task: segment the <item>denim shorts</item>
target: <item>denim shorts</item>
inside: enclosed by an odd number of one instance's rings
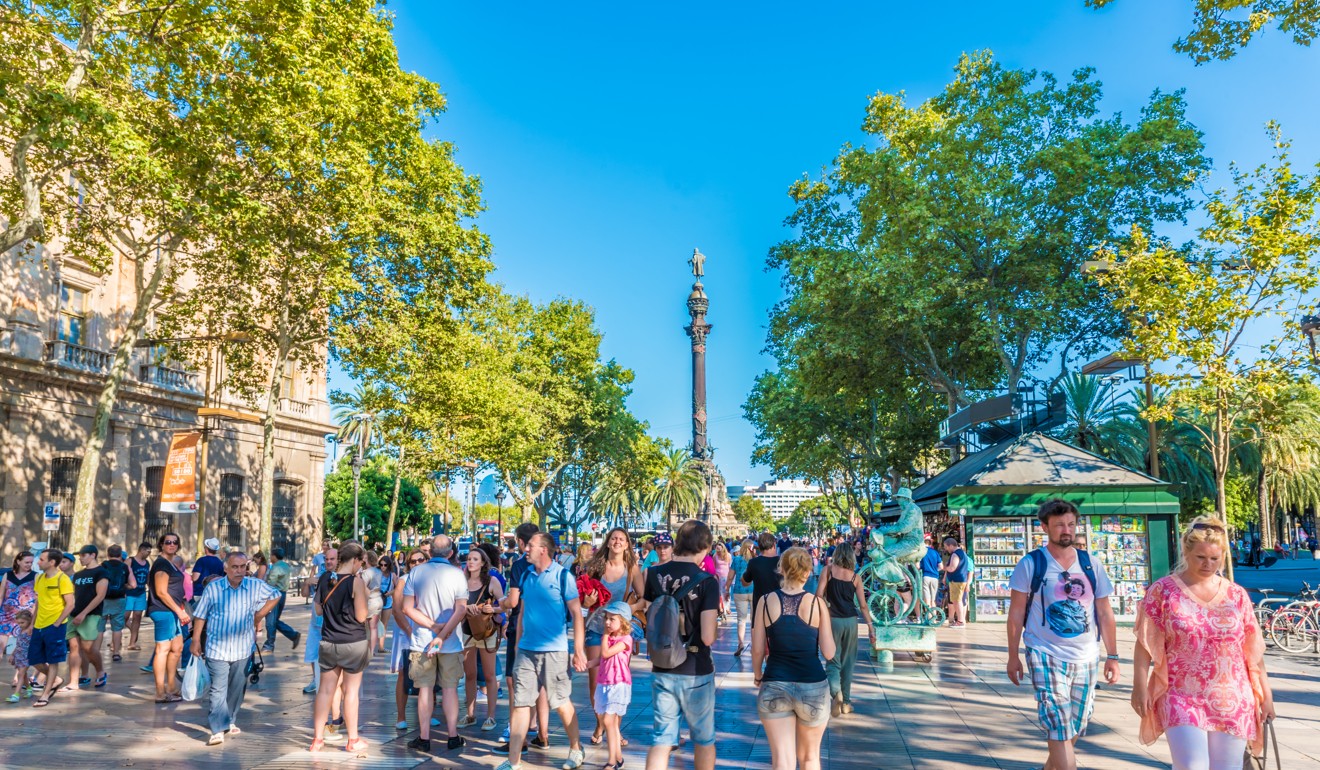
[[[587,631],[589,632],[584,632],[584,647],[598,647],[602,645],[603,638],[603,634]]]
[[[105,599],[103,606],[103,616],[106,626],[108,626],[112,632],[121,632],[125,629],[126,597],[114,599]]]
[[[154,625],[154,639],[156,643],[168,642],[181,635],[181,629],[178,618],[174,613],[166,611],[158,611],[148,614]]]
[[[131,595],[125,596],[125,612],[145,612],[147,604],[145,593],[137,596]]]
[[[809,728],[824,725],[830,717],[830,694],[828,681],[806,683],[765,680],[757,693],[757,714],[762,720],[792,717],[796,717],[800,726]]]
[[[715,691],[713,674],[697,676],[668,673],[653,673],[653,728],[652,745],[663,746],[678,746],[680,729],[679,720],[680,715],[687,721],[693,744],[699,746],[714,745],[716,736],[714,721]]]

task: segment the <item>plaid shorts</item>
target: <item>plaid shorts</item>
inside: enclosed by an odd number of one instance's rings
[[[1099,677],[1099,660],[1078,663],[1059,660],[1041,652],[1027,648],[1027,665],[1036,694],[1039,721],[1049,740],[1069,741],[1084,733],[1093,712],[1096,684]]]

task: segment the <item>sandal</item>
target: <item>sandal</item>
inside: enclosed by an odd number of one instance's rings
[[[122,658],[121,654],[115,652],[112,656],[112,662],[121,662]]]
[[[33,707],[38,708],[44,707],[48,705],[51,699],[42,697],[44,698],[40,698],[33,703]]]
[[[590,739],[591,745],[600,745],[603,739],[603,735],[598,733],[593,733]]]
[[[324,740],[320,739],[314,739],[311,745],[308,750],[309,752],[314,753],[320,752],[324,747]]]
[[[351,753],[366,750],[369,744],[365,739],[359,737],[354,740],[347,743],[344,750]]]
[[[108,679],[107,674],[103,672],[96,680],[94,687],[99,688],[106,686]]]

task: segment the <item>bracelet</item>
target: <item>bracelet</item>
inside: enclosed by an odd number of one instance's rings
[[[1116,654],[1110,654],[1105,657],[1109,661],[1120,661],[1120,656]]]

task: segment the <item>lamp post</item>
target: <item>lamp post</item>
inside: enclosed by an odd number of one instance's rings
[[[443,495],[443,505],[441,513],[433,517],[431,535],[440,534],[447,534],[449,513],[448,478],[447,474],[435,470],[430,475],[434,485],[437,497]],[[437,532],[437,519],[439,519],[439,527]]]
[[[361,533],[359,511],[360,478],[364,460],[365,443],[369,432],[365,426],[374,420],[374,416],[370,413],[360,413],[351,418],[359,424],[359,432],[357,444],[354,448],[354,457],[352,461],[352,469],[354,484],[354,521],[353,536],[355,540],[361,541]]]
[[[506,496],[505,489],[501,488],[496,491],[495,496],[497,501],[498,515],[498,526],[497,541],[502,551],[504,546],[503,525],[503,503]]]
[[[1308,315],[1301,318],[1300,326],[1302,333],[1308,337],[1310,351],[1313,363],[1320,364],[1320,358],[1317,354],[1317,337],[1320,336],[1320,315]]]

